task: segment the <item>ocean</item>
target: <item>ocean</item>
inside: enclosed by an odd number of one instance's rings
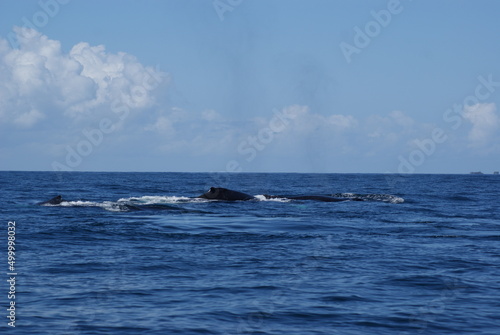
[[[339,334],[500,334],[500,175],[386,175],[382,174],[182,173],[0,172],[0,196],[2,284],[0,290],[2,312],[0,332],[22,334]],[[211,186],[224,187],[254,195],[333,195],[347,200],[335,203],[306,200],[267,199],[229,202],[192,199],[208,190]],[[54,206],[40,206],[36,204],[61,194],[66,201]]]

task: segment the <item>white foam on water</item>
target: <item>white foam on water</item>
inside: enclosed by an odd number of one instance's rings
[[[79,200],[77,201],[64,201],[59,204],[60,206],[65,207],[99,207],[109,211],[117,212],[126,211],[128,210],[120,204],[115,202],[109,201],[100,202],[84,201]]]
[[[372,195],[368,195],[363,197],[368,199],[380,201],[387,202],[395,204],[402,203],[404,202],[404,198],[402,198],[397,196],[386,194],[374,194]]]
[[[394,196],[393,197],[389,202],[397,204],[395,203],[402,203],[406,200],[403,199],[405,198]]]
[[[76,201],[64,201],[60,203],[60,206],[67,207],[97,207],[99,203],[95,202],[87,201],[83,201],[80,200]]]
[[[45,206],[80,207],[97,207],[102,208],[108,211],[119,212],[129,211],[131,209],[126,205],[144,205],[167,204],[174,204],[192,202],[206,202],[211,200],[205,199],[174,196],[144,196],[138,197],[122,198],[117,201],[105,201],[101,202],[76,200],[77,201],[64,201],[57,205],[45,204],[43,205]]]
[[[109,211],[117,212],[128,211],[129,209],[125,207],[121,204],[114,202],[109,201],[105,201],[102,203],[98,203],[97,206]]]
[[[259,200],[260,201],[264,201],[281,202],[290,202],[291,200],[292,199],[284,198],[267,198],[263,195],[255,195],[255,198]]]
[[[143,197],[138,197],[122,198],[118,200],[118,203],[126,203],[146,205],[155,204],[171,204],[178,203],[193,202],[197,202],[205,199],[201,199],[178,196],[141,196]]]

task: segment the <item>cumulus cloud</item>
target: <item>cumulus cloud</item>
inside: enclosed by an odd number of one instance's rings
[[[472,126],[471,130],[469,131],[468,138],[472,146],[482,146],[487,144],[495,137],[500,125],[500,119],[496,112],[496,105],[493,103],[481,103],[474,105],[464,107],[463,116]]]
[[[174,135],[175,134],[175,130],[173,126],[173,122],[167,117],[165,116],[162,116],[158,117],[155,123],[151,125],[146,126],[144,130],[151,131],[155,131],[164,134],[168,135],[169,137]]]
[[[332,115],[327,118],[328,124],[330,124],[340,130],[350,129],[354,128],[358,126],[358,122],[356,118],[351,115],[339,115],[335,114],[333,115]]]
[[[206,110],[202,112],[201,118],[204,120],[209,121],[222,121],[223,119],[223,118],[219,113],[212,109],[208,110]]]
[[[310,133],[318,131],[334,134],[348,130],[352,130],[358,126],[358,121],[353,115],[335,114],[325,115],[313,112],[308,106],[293,105],[285,108],[286,113],[290,115],[293,120],[293,125],[294,131],[302,133]]]
[[[272,143],[267,147],[278,146],[280,152],[286,153],[296,152],[302,145],[308,148],[303,150],[311,151],[311,147],[322,152],[321,156],[331,156],[347,154],[366,156],[372,156],[380,154],[389,155],[406,149],[415,137],[426,133],[428,125],[419,123],[402,111],[396,110],[383,115],[375,115],[360,117],[347,113],[340,113],[336,111],[329,114],[317,113],[308,106],[300,105],[291,105],[283,108],[282,112],[289,116],[288,124],[282,133],[274,134]],[[268,118],[256,118],[249,134],[256,134],[268,124],[272,114]]]
[[[143,129],[146,133],[145,136],[156,136],[158,148],[162,153],[170,154],[175,153],[188,153],[196,155],[201,154],[211,154],[223,153],[231,150],[231,146],[235,142],[239,132],[241,132],[241,127],[229,120],[227,120],[219,113],[211,109],[204,110],[200,112],[190,111],[177,107],[161,110],[156,113],[146,125]]]
[[[153,148],[151,152],[172,157],[210,155],[229,156],[247,163],[250,156],[292,158],[301,152],[316,155],[319,160],[343,155],[366,156],[397,155],[411,145],[415,138],[425,138],[429,133],[429,126],[398,110],[383,114],[367,116],[367,112],[333,109],[329,112],[321,112],[305,105],[290,105],[274,111],[270,110],[261,117],[234,120],[226,113],[208,108],[197,111],[157,104],[159,91],[154,89],[161,83],[168,83],[168,76],[157,69],[144,66],[132,55],[123,52],[113,53],[106,50],[104,46],[94,46],[81,42],[71,47],[69,52],[63,51],[60,43],[36,31],[25,28],[14,28],[18,41],[17,48],[11,47],[7,41],[0,37],[0,127],[37,130],[36,126],[43,125],[45,131],[20,132],[17,139],[29,133],[31,138],[23,139],[27,145],[45,140],[47,156],[65,156],[70,145],[76,151],[76,144],[88,139],[81,134],[85,127],[99,125],[99,120],[116,112],[142,116],[128,122],[129,132],[122,132],[117,145]],[[500,120],[494,104],[478,104],[464,109],[462,116],[472,125],[467,137],[472,147],[494,143],[499,134]],[[65,125],[72,125],[73,129],[64,129]],[[47,140],[47,134],[57,134]]]
[[[29,129],[44,119],[52,120],[52,117],[63,117],[75,121],[87,119],[107,113],[115,106],[121,103],[127,107],[128,111],[138,111],[154,105],[155,100],[153,89],[166,79],[166,75],[152,68],[143,66],[134,56],[122,52],[116,53],[108,53],[103,46],[91,46],[87,43],[82,42],[72,47],[69,53],[62,52],[60,41],[52,40],[37,31],[27,28],[14,27],[19,48],[11,48],[5,39],[0,39],[0,111],[0,123],[9,124]]]
[[[23,128],[29,128],[45,117],[45,115],[37,110],[33,110],[21,114],[17,116],[14,120],[14,124],[15,124]]]
[[[414,131],[415,121],[410,117],[401,111],[393,111],[386,115],[374,115],[367,118],[364,122],[364,130],[371,141],[382,140],[394,142],[410,134]]]
[[[395,147],[405,145],[410,142],[415,135],[422,131],[425,125],[419,124],[412,118],[402,111],[396,110],[384,115],[374,115],[363,117],[357,117],[351,114],[339,113],[335,113],[323,115],[310,110],[307,106],[296,107],[293,110],[294,116],[292,133],[294,137],[303,138],[307,136],[316,138],[318,142],[320,142],[330,145],[331,150],[335,150],[336,146],[341,147],[348,150],[356,148],[356,152],[372,155],[376,152],[384,150],[390,147]]]

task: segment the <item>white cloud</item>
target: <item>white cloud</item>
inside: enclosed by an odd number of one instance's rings
[[[44,114],[36,110],[31,110],[31,111],[21,114],[14,119],[14,123],[24,128],[29,128],[37,122],[42,119],[46,117]]]
[[[307,106],[294,105],[283,108],[283,112],[291,116],[289,123],[283,133],[275,134],[272,143],[265,147],[277,146],[276,152],[280,152],[287,156],[297,152],[297,147],[309,151],[313,149],[320,152],[325,157],[339,157],[339,155],[357,155],[361,156],[394,155],[405,150],[411,143],[412,139],[420,134],[426,134],[426,125],[417,122],[402,111],[392,111],[385,115],[375,115],[364,117],[357,117],[353,115],[335,112],[330,114],[324,114],[316,113]],[[254,134],[268,123],[272,115],[271,113],[268,119],[264,118],[256,119],[258,127],[256,131],[250,132],[250,135]]]
[[[358,122],[357,119],[350,115],[332,115],[327,118],[328,123],[333,125],[338,129],[349,129],[354,128],[358,126]]]
[[[173,126],[173,123],[168,117],[164,116],[160,116],[153,125],[145,127],[145,130],[158,131],[156,132],[162,133],[169,136],[173,136],[175,134],[175,130]]]
[[[223,119],[223,118],[219,113],[212,109],[208,109],[210,110],[204,110],[201,115],[201,117],[203,120],[210,121],[222,121]]]
[[[397,111],[391,111],[390,116],[395,123],[400,126],[407,129],[412,127],[413,125],[414,127],[415,122],[411,117],[407,116],[404,112],[396,110]]]
[[[291,105],[285,108],[284,110],[286,114],[290,115],[293,125],[294,132],[305,134],[311,134],[317,132],[334,135],[344,131],[351,130],[351,131],[358,127],[359,122],[354,116],[350,115],[338,114],[324,115],[312,112],[308,106]]]
[[[468,135],[468,138],[472,146],[482,146],[488,144],[494,137],[500,125],[500,119],[496,112],[496,105],[493,103],[482,103],[471,106],[465,106],[463,113],[463,117],[473,125]]]
[[[239,126],[232,122],[223,118],[219,113],[211,109],[200,112],[191,112],[178,107],[174,107],[167,110],[164,110],[156,114],[143,129],[145,131],[153,135],[157,136],[156,141],[157,148],[163,153],[169,154],[180,153],[185,153],[193,155],[208,154],[222,154],[232,150],[235,145],[240,130]],[[246,126],[251,126],[251,123],[247,123]]]
[[[116,53],[107,52],[104,46],[92,46],[84,42],[74,45],[69,52],[63,52],[59,41],[52,40],[40,33],[26,28],[14,28],[20,44],[18,49],[11,48],[5,40],[0,39],[0,100],[0,123],[13,125],[20,128],[32,128],[42,122],[53,129],[69,124],[73,124],[78,134],[82,127],[78,121],[92,122],[110,114],[114,102],[118,101],[132,112],[148,111],[127,125],[137,139],[142,138],[162,152],[170,154],[181,152],[188,155],[237,153],[239,144],[252,136],[263,136],[265,128],[281,129],[280,117],[276,119],[276,112],[286,115],[286,127],[272,136],[272,142],[265,146],[269,152],[273,146],[291,155],[304,142],[332,153],[355,151],[360,152],[373,141],[380,148],[397,143],[404,134],[414,127],[414,121],[402,112],[396,111],[384,116],[369,118],[358,118],[346,112],[337,111],[327,114],[320,114],[303,105],[291,105],[283,108],[280,112],[272,111],[260,118],[250,118],[243,123],[224,118],[217,110],[206,109],[199,112],[189,111],[176,107],[170,108],[163,106],[153,109],[156,99],[153,91],[143,88],[153,82],[151,78],[164,75],[153,69],[145,67],[134,56],[122,52]],[[57,138],[64,141],[64,135]]]
[[[237,149],[246,140],[245,153],[252,149],[261,159],[290,159],[302,155],[317,155],[317,160],[334,161],[331,157],[397,156],[413,145],[414,138],[427,138],[433,128],[399,110],[366,117],[356,111],[334,109],[329,113],[320,114],[308,106],[292,105],[284,107],[279,112],[270,110],[262,117],[234,121],[219,111],[207,108],[196,111],[156,104],[158,92],[150,88],[158,78],[166,82],[166,75],[157,70],[144,66],[133,56],[124,52],[115,53],[107,52],[104,46],[92,46],[84,42],[74,45],[69,52],[64,52],[59,41],[52,40],[38,32],[24,28],[14,28],[19,40],[19,49],[11,48],[6,40],[0,39],[0,124],[31,130],[40,125],[41,132],[19,132],[18,139],[29,133],[32,138],[21,140],[47,144],[45,148],[49,157],[65,155],[67,147],[85,139],[81,131],[87,127],[96,127],[104,116],[113,115],[113,103],[117,101],[126,106],[132,115],[141,116],[127,122],[127,132],[123,131],[118,145],[127,146],[132,143],[138,147],[146,145],[160,155],[191,157],[207,155],[230,157],[247,163],[248,154],[242,156]],[[462,117],[472,125],[467,137],[472,147],[484,146],[498,140],[500,121],[495,104],[479,104],[464,109]],[[275,119],[278,112],[286,115],[284,128],[280,118]],[[255,146],[249,137],[259,141]],[[451,139],[446,145],[453,144]]]
[[[10,48],[6,40],[0,39],[0,100],[0,122],[27,128],[34,126],[43,119],[52,120],[64,116],[70,120],[88,120],[110,112],[114,103],[118,102],[126,105],[129,111],[139,111],[152,106],[155,101],[153,89],[158,86],[160,81],[165,80],[165,75],[156,70],[143,66],[134,56],[121,52],[116,54],[107,52],[103,46],[91,46],[87,43],[77,43],[68,54],[63,52],[59,41],[51,40],[46,36],[32,29],[16,27],[14,28],[19,44],[19,49]]]
[[[419,133],[419,125],[403,111],[396,110],[384,115],[372,115],[367,117],[362,120],[362,129],[359,135],[363,140],[355,143],[359,153],[371,159],[375,157],[390,157],[397,156],[400,152],[404,152],[410,144],[412,137]]]

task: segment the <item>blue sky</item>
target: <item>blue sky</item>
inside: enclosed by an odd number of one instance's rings
[[[29,1],[1,0],[0,8],[0,170],[141,171],[208,171],[279,172],[466,173],[481,170],[487,174],[500,169],[500,46],[499,1],[455,1],[393,0],[384,1],[276,0],[189,0],[139,1],[51,0]]]

